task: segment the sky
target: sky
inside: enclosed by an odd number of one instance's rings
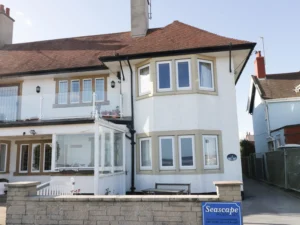
[[[265,43],[266,70],[267,74],[299,71],[300,67],[298,55],[300,51],[300,30],[297,25],[300,20],[300,1],[296,0],[279,1],[269,0],[253,0],[249,1],[233,0],[212,0],[208,1],[198,0],[152,0],[152,18],[150,22],[150,28],[162,27],[177,20],[208,31],[225,36],[257,43],[255,50],[262,50],[262,42],[260,37],[264,37]],[[11,16],[15,19],[13,43],[17,43],[80,36],[119,32],[130,30],[130,0],[14,0],[0,0],[0,3],[11,9]],[[250,77],[254,72],[254,54],[252,54],[236,87],[237,109],[240,138],[244,137],[247,131],[253,132],[252,118],[246,111],[246,107],[250,83]]]

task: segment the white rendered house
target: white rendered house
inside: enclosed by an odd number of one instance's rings
[[[239,145],[235,90],[235,86],[254,47],[255,43],[223,37],[176,21],[162,28],[148,29],[148,6],[147,1],[131,0],[131,32],[108,34],[17,44],[12,44],[12,32],[13,21],[8,11],[0,11],[0,23],[7,24],[0,27],[0,155],[0,175],[10,181],[37,180],[43,183],[51,180],[68,183],[71,179],[75,181],[75,190],[80,189],[80,193],[108,193],[121,194],[138,192],[148,188],[154,188],[156,183],[175,184],[189,184],[191,193],[206,193],[216,191],[212,181],[221,180],[242,180]],[[231,161],[226,158],[230,154],[235,154],[239,160]]]

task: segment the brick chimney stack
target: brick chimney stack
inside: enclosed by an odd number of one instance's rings
[[[10,9],[8,8],[5,9],[5,6],[2,4],[0,4],[0,48],[7,44],[12,44],[13,36],[13,25],[14,21],[10,16]]]
[[[256,54],[256,59],[254,63],[255,65],[255,70],[257,78],[261,79],[265,79],[266,78],[265,61],[263,56],[261,56],[261,51],[257,51]]]

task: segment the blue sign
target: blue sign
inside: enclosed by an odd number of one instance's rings
[[[240,202],[204,202],[203,201],[202,206],[203,225],[242,225],[242,219],[241,206]]]

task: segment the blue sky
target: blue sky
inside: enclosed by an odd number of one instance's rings
[[[212,0],[208,1],[192,0],[152,0],[152,9],[153,17],[150,23],[150,27],[159,27],[164,26],[176,20],[225,36],[257,42],[256,50],[262,49],[260,36],[265,38],[266,66],[267,73],[275,73],[299,71],[300,67],[298,56],[300,49],[299,39],[300,33],[297,24],[300,20],[299,10],[300,6],[300,1],[296,0],[283,1],[261,0],[242,1],[238,0]],[[14,30],[14,43],[80,36],[126,31],[130,30],[130,0],[42,0],[0,0],[0,4],[10,7],[12,17],[16,20]],[[245,112],[249,88],[250,76],[254,71],[254,55],[252,55],[236,87],[237,102],[240,138],[248,131],[252,131],[252,118]]]

